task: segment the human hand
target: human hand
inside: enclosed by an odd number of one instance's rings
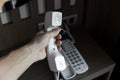
[[[61,39],[62,37],[59,33],[61,30],[61,28],[58,28],[50,32],[44,32],[42,31],[37,33],[37,34],[33,40],[28,44],[30,44],[30,48],[29,48],[34,58],[36,59],[35,62],[43,59],[46,57],[46,48],[49,42],[50,38],[56,37],[56,43],[58,47],[58,50],[61,51],[61,47],[60,46],[62,43]]]

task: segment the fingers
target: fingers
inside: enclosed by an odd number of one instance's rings
[[[63,36],[59,35],[59,33],[61,31],[61,28],[54,29],[54,30],[46,33],[43,31],[38,32],[36,35],[38,35],[38,36],[42,34],[44,34],[46,37],[52,38],[52,37],[56,37],[57,36],[57,39],[61,39],[61,37]],[[58,35],[58,36],[57,35]]]
[[[58,52],[59,50],[61,53],[62,48],[61,47],[62,43],[61,38],[62,40],[62,35],[60,34],[59,33],[56,37],[56,43],[58,48]]]
[[[60,40],[61,38],[62,40],[62,35],[60,34],[59,33],[56,37],[56,39]]]
[[[59,51],[61,51],[62,50],[61,45],[62,45],[62,41],[61,40],[57,40],[56,43]]]
[[[60,46],[62,45],[62,41],[61,40],[57,40],[56,43],[59,47]]]
[[[47,35],[49,38],[56,37],[58,35],[61,30],[61,28],[58,28],[52,31],[48,32],[47,31]]]
[[[59,45],[58,47],[58,51],[61,52],[62,49]]]

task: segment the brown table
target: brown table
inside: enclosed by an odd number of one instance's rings
[[[71,79],[72,80],[109,80],[109,79],[114,68],[115,64],[112,60],[105,52],[91,37],[87,32],[83,31],[77,31],[75,32],[74,32],[76,43],[77,44],[75,44],[78,49],[79,50],[86,61],[88,63],[89,69],[88,71],[82,74],[76,76],[75,78]],[[19,79],[20,80],[54,80],[54,76],[52,72],[49,69],[47,62],[47,60],[42,60],[44,61],[40,61],[33,64]]]

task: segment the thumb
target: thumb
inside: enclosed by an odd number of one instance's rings
[[[52,31],[48,32],[47,33],[49,38],[52,38],[57,36],[61,30],[61,28],[58,28]]]

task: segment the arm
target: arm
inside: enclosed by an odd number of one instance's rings
[[[32,54],[30,50],[28,48],[30,47],[27,45],[17,50],[13,51],[8,55],[4,57],[0,60],[0,80],[17,80],[17,79],[30,65],[35,62],[35,60],[33,56],[32,58]]]
[[[50,38],[57,36],[57,35],[60,31],[60,29],[57,29],[51,32],[45,33],[41,33],[41,32],[37,34],[35,38],[29,43],[22,47],[14,51],[13,51],[8,55],[0,59],[0,80],[15,80],[19,78],[22,74],[22,73],[26,71],[27,68],[28,70],[28,66],[29,67],[35,62],[39,60],[41,60],[45,58],[46,57],[46,53],[45,48],[46,48]]]

